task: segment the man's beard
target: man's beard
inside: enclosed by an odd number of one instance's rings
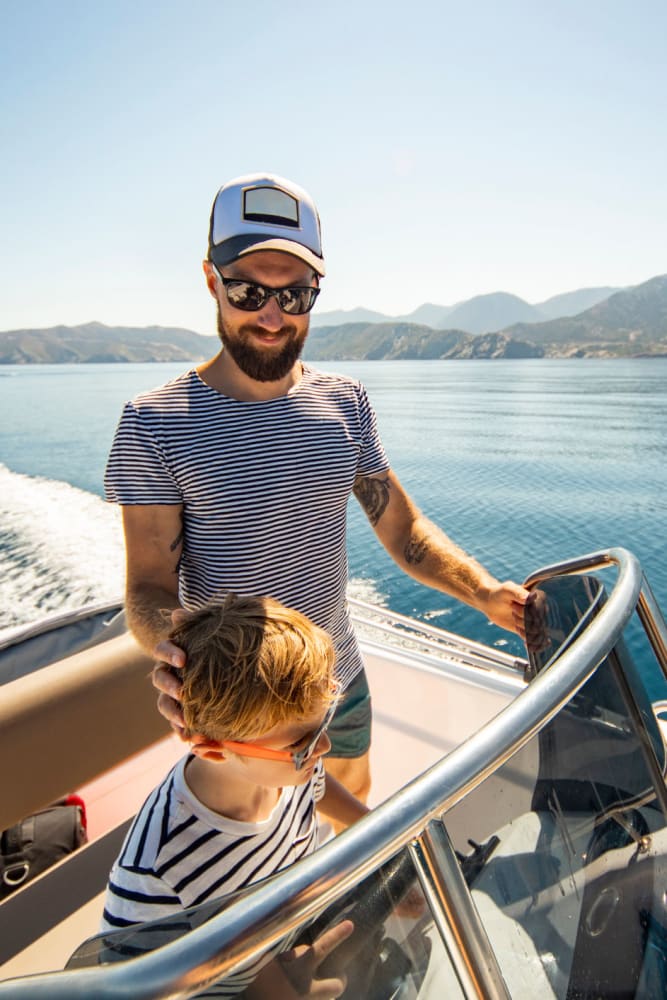
[[[293,325],[282,326],[281,334],[288,333],[288,338],[280,351],[271,353],[257,348],[250,342],[249,334],[255,329],[252,324],[246,324],[239,328],[234,337],[230,336],[225,326],[219,306],[218,307],[218,332],[223,345],[241,371],[254,380],[261,382],[279,381],[289,373],[300,356],[308,333],[307,329],[299,335]]]

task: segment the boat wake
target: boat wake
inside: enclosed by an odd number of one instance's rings
[[[5,629],[30,622],[49,614],[94,601],[114,600],[122,592],[124,585],[124,553],[119,509],[104,502],[100,497],[62,482],[13,472],[0,463],[0,516],[3,527],[0,543],[0,636]]]
[[[3,527],[0,543],[0,638],[7,629],[32,622],[49,614],[72,609],[91,602],[114,601],[124,590],[124,553],[120,508],[106,503],[100,497],[64,482],[13,472],[0,462],[0,516]],[[372,579],[355,578],[350,581],[349,596],[379,605],[387,603]]]

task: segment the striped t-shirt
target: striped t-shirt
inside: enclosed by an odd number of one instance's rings
[[[361,659],[349,618],[345,597],[348,574],[346,547],[346,508],[356,477],[378,474],[390,467],[377,432],[375,415],[360,382],[303,365],[302,379],[287,395],[267,401],[249,402],[228,398],[206,384],[194,369],[126,404],[109,457],[105,481],[107,499],[120,504],[183,504],[184,538],[179,577],[179,601],[189,610],[221,598],[227,592],[268,595],[304,613],[332,636],[337,652],[337,674],[345,687],[361,669]]]
[[[324,794],[325,780],[323,763],[319,760],[309,781],[300,786],[286,786],[280,789],[278,801],[267,820],[255,823],[231,820],[209,809],[196,797],[187,784],[186,767],[192,755],[185,755],[144,803],[131,828],[111,872],[107,889],[101,931],[108,931],[177,914],[182,910],[234,892],[280,871],[315,850],[319,838],[315,804]],[[247,986],[270,955],[265,955],[230,979],[219,995],[230,995]]]

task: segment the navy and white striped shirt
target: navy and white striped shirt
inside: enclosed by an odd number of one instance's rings
[[[231,893],[271,875],[312,852],[317,845],[317,821],[315,804],[324,794],[325,781],[322,760],[318,762],[310,779],[302,785],[282,787],[276,805],[266,821],[251,823],[229,819],[209,809],[196,797],[187,784],[185,770],[191,754],[180,760],[148,798],[137,815],[111,872],[106,896],[102,930],[109,930],[170,915],[179,910]]]
[[[110,454],[105,481],[107,499],[120,504],[184,504],[184,541],[179,577],[179,600],[189,610],[221,598],[227,592],[269,595],[305,614],[332,636],[337,652],[337,673],[344,687],[363,667],[345,602],[348,573],[346,549],[346,507],[356,477],[378,474],[390,467],[377,432],[375,415],[361,383],[343,376],[320,372],[304,364],[301,381],[285,396],[261,402],[237,401],[206,385],[194,369],[125,405]]]
[[[255,823],[232,820],[208,809],[189,788],[184,772],[191,755],[185,755],[144,803],[131,828],[111,872],[107,889],[101,931],[111,931],[138,923],[178,915],[182,910],[234,892],[282,870],[315,850],[318,842],[318,828],[315,804],[324,794],[325,778],[323,763],[319,760],[307,784],[280,788],[278,801],[267,820]],[[252,982],[260,968],[278,952],[289,946],[291,939],[267,952],[217,986],[210,995],[231,997]],[[171,922],[167,922],[163,933],[168,938]],[[159,944],[160,930],[154,934]]]

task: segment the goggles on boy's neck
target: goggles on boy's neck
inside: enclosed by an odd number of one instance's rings
[[[296,770],[301,770],[314,753],[321,737],[331,723],[339,700],[338,696],[330,705],[320,726],[312,733],[306,735],[293,749],[275,749],[252,742],[224,740],[218,741],[205,741],[205,745],[211,749],[226,749],[240,756],[251,757],[269,760],[293,763]]]

